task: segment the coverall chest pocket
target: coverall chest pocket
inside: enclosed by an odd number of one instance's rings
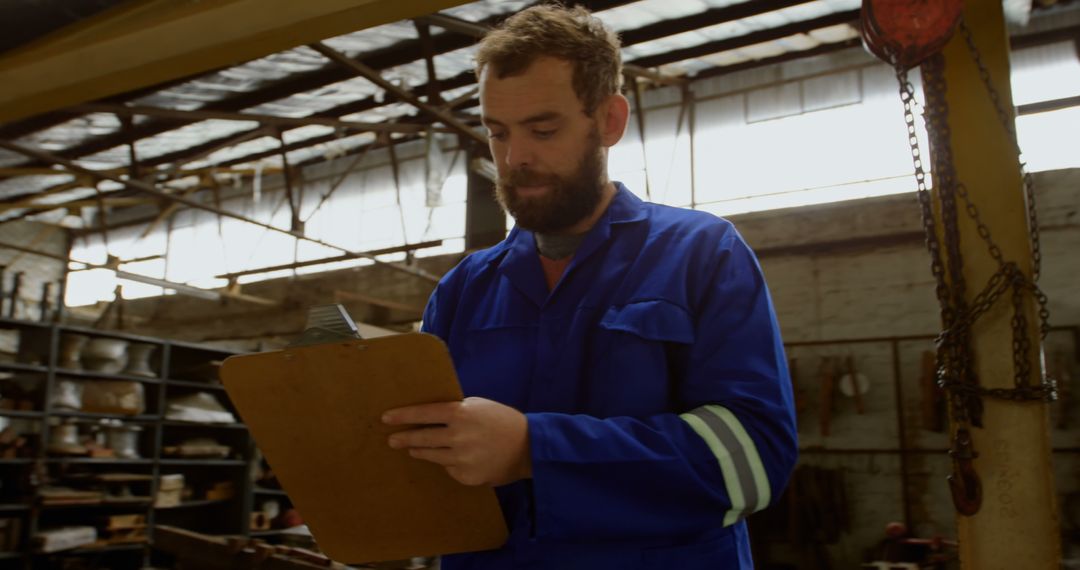
[[[594,332],[589,353],[592,357],[593,379],[591,401],[610,402],[613,407],[611,415],[647,415],[668,411],[673,386],[671,354],[673,346],[693,344],[695,337],[693,319],[683,308],[673,303],[660,299],[633,302],[608,308],[602,315]]]
[[[465,330],[458,350],[454,352],[456,366],[463,391],[466,396],[477,396],[502,402],[520,409],[527,400],[527,389],[535,364],[535,350],[537,331],[535,320],[526,315],[509,312],[494,313],[474,314]]]

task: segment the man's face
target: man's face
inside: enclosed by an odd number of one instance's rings
[[[521,227],[535,232],[548,233],[568,229],[594,212],[601,200],[606,182],[606,155],[596,120],[587,115],[572,86],[572,66],[569,62],[541,56],[524,73],[500,79],[487,68],[481,76],[481,102],[484,124],[489,129],[491,150],[499,175],[496,190],[499,201]]]

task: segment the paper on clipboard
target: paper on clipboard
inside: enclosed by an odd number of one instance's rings
[[[357,563],[497,548],[505,542],[508,534],[493,490],[486,487],[467,487],[453,480],[440,465],[414,459],[386,445],[389,434],[404,428],[383,425],[379,418],[385,410],[409,405],[459,400],[463,397],[445,344],[432,335],[413,333],[362,340],[348,340],[290,348],[278,351],[229,357],[220,370],[227,393],[323,552],[342,563]]]

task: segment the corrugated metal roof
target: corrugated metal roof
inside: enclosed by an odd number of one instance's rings
[[[246,93],[254,93],[286,81],[335,66],[314,50],[302,46],[195,78],[134,99],[131,104],[181,110],[195,110]],[[624,61],[631,61],[807,21],[860,7],[860,0],[814,0],[779,10],[694,29],[624,47]],[[704,53],[691,59],[664,64],[659,71],[672,75],[693,75],[707,69],[738,64],[846,41],[858,35],[852,25],[842,24],[716,53]],[[245,109],[246,112],[285,117],[303,117],[369,98],[382,101],[381,89],[365,79],[356,77],[296,93]],[[751,0],[639,0],[597,12],[597,16],[619,33],[666,21],[700,14],[708,10],[751,4]],[[208,142],[258,128],[257,121],[201,120],[138,141],[134,148],[142,160],[165,156]],[[123,124],[112,114],[92,113],[17,139],[18,143],[53,151],[68,150],[97,137],[118,134]],[[325,44],[352,57],[366,56],[419,38],[412,22],[397,22],[328,39]],[[533,4],[534,0],[482,0],[446,10],[442,13],[474,23],[511,13]],[[278,149],[280,142],[274,137],[265,136],[217,151],[187,166],[208,166]],[[434,56],[437,77],[442,81],[472,71],[475,49],[474,45]],[[344,151],[374,140],[372,134],[341,136],[308,149],[290,151],[290,162]],[[381,75],[399,86],[413,88],[426,84],[429,76],[423,59],[383,70]],[[417,111],[409,105],[397,103],[345,115],[343,121],[380,122],[416,115]],[[0,181],[0,199],[40,190],[56,184],[56,177],[22,177]],[[80,164],[99,169],[123,167],[128,163],[128,146],[122,145],[80,158]],[[283,136],[286,144],[300,144],[333,135],[335,128],[321,125],[287,129]],[[0,149],[0,166],[14,166],[27,161]],[[443,93],[446,100],[470,91],[467,85]],[[278,156],[261,159],[268,164],[279,164]],[[149,119],[136,116],[135,125],[145,124]],[[432,34],[451,34],[433,26]]]

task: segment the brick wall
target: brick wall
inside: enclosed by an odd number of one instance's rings
[[[835,568],[854,568],[862,560],[863,552],[881,539],[886,522],[905,519],[900,455],[894,452],[856,453],[823,452],[814,448],[834,450],[898,449],[900,426],[897,416],[897,372],[906,448],[924,451],[906,454],[908,511],[917,534],[955,536],[955,519],[945,478],[949,471],[946,435],[928,430],[921,416],[920,361],[922,352],[934,349],[929,339],[895,342],[899,368],[893,369],[893,342],[792,346],[788,354],[795,359],[804,408],[799,412],[800,444],[805,450],[802,463],[844,470],[851,528],[838,543],[826,546]],[[940,323],[928,256],[921,241],[917,204],[911,196],[897,196],[739,216],[733,220],[758,253],[774,299],[785,341],[796,344],[809,341],[934,334]],[[1042,288],[1049,295],[1053,326],[1080,325],[1080,254],[1080,169],[1039,173],[1036,180],[1042,236],[1043,265]],[[854,399],[839,395],[833,398],[830,435],[822,436],[819,367],[823,355],[855,358],[856,368],[871,381],[862,416],[856,413]],[[1080,453],[1059,451],[1053,459],[1059,494],[1080,492]],[[1073,377],[1077,376],[1075,337],[1068,330],[1050,333],[1044,348],[1049,359],[1060,353],[1069,354]],[[1080,431],[1075,421],[1066,429],[1052,428],[1054,448],[1080,447]],[[801,555],[795,548],[774,548],[775,561],[797,562]],[[1076,414],[1075,398],[1054,408],[1054,416]]]

